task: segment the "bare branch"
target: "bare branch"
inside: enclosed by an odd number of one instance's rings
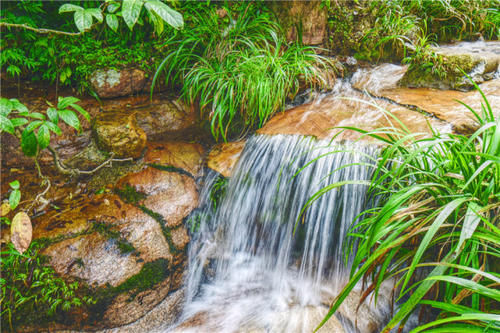
[[[59,172],[75,176],[82,175],[87,175],[92,174],[96,172],[102,168],[108,165],[112,164],[112,162],[121,162],[132,161],[134,158],[130,158],[118,159],[114,158],[114,154],[112,152],[110,157],[94,169],[86,171],[87,170],[81,170],[74,168],[70,168],[66,166],[62,163],[58,154],[56,150],[53,147],[49,146],[47,148],[51,153],[53,157],[54,163]]]
[[[68,32],[50,29],[39,28],[35,28],[30,26],[26,24],[17,24],[4,22],[0,22],[0,29],[1,27],[14,28],[18,28],[22,29],[29,30],[42,34],[56,34],[73,36],[77,36],[82,34],[84,32]]]

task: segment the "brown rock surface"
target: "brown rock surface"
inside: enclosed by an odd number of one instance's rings
[[[207,163],[208,167],[220,173],[225,177],[230,177],[233,169],[239,158],[243,150],[245,145],[245,141],[240,141],[236,142],[232,142],[220,144],[214,147],[210,153],[209,152]]]
[[[394,89],[382,90],[377,94],[383,97],[388,98],[402,104],[413,105],[453,125],[454,130],[460,133],[471,133],[475,131],[479,125],[470,111],[458,102],[458,100],[468,105],[481,114],[481,109],[482,97],[478,91],[460,92],[462,91],[449,90],[445,91],[429,88],[396,88]],[[500,116],[500,79],[496,79],[481,84],[480,88],[486,96],[496,116]]]
[[[194,125],[195,121],[195,117],[194,108],[184,105],[180,100],[172,99],[156,99],[150,104],[135,108],[138,124],[146,133],[149,139],[161,138],[162,134],[184,130]]]
[[[453,90],[441,90],[430,88],[404,88],[398,86],[398,82],[403,76],[407,68],[403,66],[398,66],[389,64],[385,64],[371,69],[360,71],[353,76],[353,86],[357,89],[366,90],[372,95],[389,99],[401,105],[410,105],[418,108],[434,116],[451,124],[455,131],[462,133],[469,133],[473,132],[477,129],[478,124],[473,115],[465,106],[461,105],[458,101],[465,103],[480,113],[481,109],[482,98],[480,93],[476,90],[465,92]],[[494,79],[478,85],[486,96],[496,116],[500,116],[500,79]]]
[[[147,215],[137,208],[122,202],[116,195],[102,195],[76,209],[67,211],[61,214],[40,218],[42,223],[37,223],[35,229],[35,238],[46,237],[55,239],[62,237],[62,241],[56,242],[44,250],[44,254],[49,255],[51,259],[50,263],[59,274],[68,275],[80,278],[90,285],[98,287],[108,284],[115,287],[124,282],[129,278],[139,273],[145,262],[149,262],[162,258],[172,261],[168,244],[163,235],[160,225],[151,217]],[[128,253],[122,253],[119,246],[120,240],[129,243],[135,250]],[[116,233],[111,238],[110,233]]]
[[[132,187],[136,191],[144,194],[148,197],[138,202],[147,208],[161,215],[168,227],[175,227],[180,225],[182,221],[198,204],[198,195],[195,182],[191,177],[175,172],[169,172],[156,169],[156,168],[149,167],[141,171],[127,175],[118,182],[117,187],[122,189],[127,185]]]
[[[327,11],[321,7],[321,1],[302,1],[292,0],[294,1],[278,2],[280,1],[272,3],[271,8],[276,13],[281,24],[284,27],[288,41],[296,41],[298,36],[297,27],[301,26],[302,42],[306,45],[319,45],[323,43],[327,35]]]
[[[124,111],[110,111],[100,113],[95,119],[93,126],[93,134],[99,149],[113,153],[118,157],[124,158],[129,157],[137,158],[141,155],[145,147],[146,141],[146,134],[142,128],[138,127],[135,114]]]
[[[389,111],[400,120],[411,132],[426,135],[430,133],[427,123],[428,120],[434,127],[442,131],[448,131],[447,125],[439,121],[427,117],[420,113],[379,99],[376,105],[363,94],[346,87],[346,89],[337,95],[328,95],[318,101],[298,106],[276,115],[261,129],[256,133],[269,135],[282,134],[294,134],[314,136],[320,139],[335,138],[335,140],[356,140],[363,137],[360,133],[350,130],[343,131],[337,127],[358,127],[365,130],[374,130],[378,128],[393,126],[397,128],[402,127],[396,121],[381,110],[381,108]],[[362,138],[366,141],[372,141],[367,137]]]
[[[98,70],[92,74],[90,81],[93,90],[102,98],[110,98],[130,95],[141,91],[145,88],[147,81],[146,75],[144,71],[137,69],[123,69],[119,70],[113,69],[104,69],[102,70]]]
[[[194,175],[196,175],[200,170],[202,165],[204,150],[200,144],[195,143],[173,142],[160,143],[148,142],[147,145],[147,151],[144,158],[144,162],[150,164],[156,164],[164,166],[171,166],[182,169]]]

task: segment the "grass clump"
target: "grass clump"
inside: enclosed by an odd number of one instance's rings
[[[361,279],[369,284],[365,290],[373,290],[376,301],[382,281],[395,279],[395,299],[400,305],[382,332],[388,332],[394,328],[404,326],[411,314],[420,310],[420,325],[411,332],[479,332],[500,331],[500,316],[498,310],[500,299],[499,285],[500,233],[498,226],[500,219],[500,120],[496,120],[485,95],[480,114],[469,108],[481,126],[472,136],[433,133],[432,137],[422,138],[404,129],[399,130],[392,128],[372,132],[358,131],[388,144],[378,160],[370,191],[382,200],[378,206],[363,213],[365,218],[354,225],[347,249],[354,258],[349,282],[336,299],[322,324],[334,314],[349,293]]]
[[[20,325],[33,324],[38,325],[46,322],[64,319],[66,313],[71,310],[94,303],[93,297],[83,296],[78,281],[68,283],[56,274],[53,268],[47,264],[47,257],[41,255],[40,251],[43,247],[34,240],[26,251],[22,254],[17,251],[11,243],[2,249],[0,265],[2,274],[0,281],[1,293],[0,297],[2,329],[13,331]]]
[[[242,130],[260,126],[276,111],[283,109],[286,99],[294,97],[302,86],[322,86],[327,84],[321,69],[327,69],[331,65],[327,59],[316,54],[314,48],[295,43],[289,44],[284,41],[282,34],[271,13],[257,3],[243,3],[245,7],[234,10],[226,6],[218,9],[214,6],[198,8],[196,12],[186,15],[187,27],[173,36],[165,44],[171,51],[158,68],[154,79],[161,73],[166,74],[167,83],[179,84],[182,98],[189,103],[198,103],[203,117],[209,120],[213,136],[217,139],[227,140],[228,136],[240,135]]]

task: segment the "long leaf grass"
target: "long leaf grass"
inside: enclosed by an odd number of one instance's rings
[[[214,7],[209,7],[192,14],[192,20],[190,26],[177,34],[165,43],[165,47],[172,50],[159,67],[154,78],[155,82],[161,73],[165,73],[167,84],[179,84],[181,96],[189,103],[199,105],[202,116],[210,121],[212,134],[216,138],[226,140],[228,136],[244,129],[262,126],[275,111],[282,110],[287,99],[293,98],[302,86],[324,86],[326,82],[323,69],[332,68],[330,60],[317,54],[314,48],[295,43],[289,44],[283,39],[281,30],[270,14],[253,10],[254,4],[249,3],[246,9],[235,14],[227,7],[227,17],[221,18]]]
[[[371,132],[353,129],[383,141],[385,146],[378,161],[370,187],[371,193],[381,199],[378,206],[363,213],[364,219],[353,224],[345,255],[354,257],[349,282],[334,301],[328,314],[321,323],[318,329],[333,315],[352,289],[359,283],[368,284],[367,290],[373,290],[372,296],[376,302],[382,281],[394,280],[395,300],[399,305],[382,332],[388,332],[397,327],[402,328],[412,314],[419,316],[420,325],[411,332],[495,332],[500,330],[500,276],[499,272],[500,240],[500,120],[496,120],[487,99],[481,91],[483,98],[482,110],[478,112],[469,108],[481,126],[472,136],[433,133],[431,137],[424,138],[414,135],[403,129],[387,129]]]

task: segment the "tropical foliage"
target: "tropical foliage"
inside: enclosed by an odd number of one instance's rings
[[[50,146],[51,132],[60,136],[62,132],[59,126],[61,121],[73,128],[79,131],[81,130],[80,121],[77,115],[77,111],[88,121],[90,121],[90,115],[80,106],[77,103],[80,99],[71,97],[59,97],[57,105],[55,106],[48,102],[48,107],[45,113],[35,112],[30,112],[27,107],[16,99],[12,99],[0,98],[0,132],[6,132],[15,136],[20,140],[22,151],[27,156],[36,157],[40,151]]]
[[[40,319],[52,319],[64,312],[95,302],[91,297],[78,295],[80,288],[78,281],[68,283],[56,275],[53,269],[46,265],[47,258],[40,254],[40,244],[33,242],[26,252],[22,254],[17,251],[11,243],[2,249],[0,264],[2,275],[0,282],[1,294],[0,292],[1,319],[2,326],[5,330],[10,327],[11,332],[19,322],[25,323],[38,324]]]
[[[499,331],[500,315],[498,307],[500,300],[499,283],[500,231],[498,227],[500,215],[500,120],[495,119],[490,105],[484,96],[484,102],[479,113],[470,108],[481,127],[471,136],[435,133],[430,137],[422,138],[407,131],[403,124],[400,130],[392,128],[369,132],[351,128],[377,139],[387,145],[378,161],[370,189],[372,194],[382,199],[378,206],[363,213],[364,218],[353,226],[347,253],[354,258],[349,282],[336,299],[322,324],[332,316],[355,285],[361,281],[368,283],[364,297],[373,297],[376,301],[381,284],[387,280],[393,281],[398,307],[383,332],[389,332],[392,328],[404,326],[409,317],[420,311],[422,324],[411,332],[474,332]],[[433,309],[426,318],[422,316],[424,309]]]

